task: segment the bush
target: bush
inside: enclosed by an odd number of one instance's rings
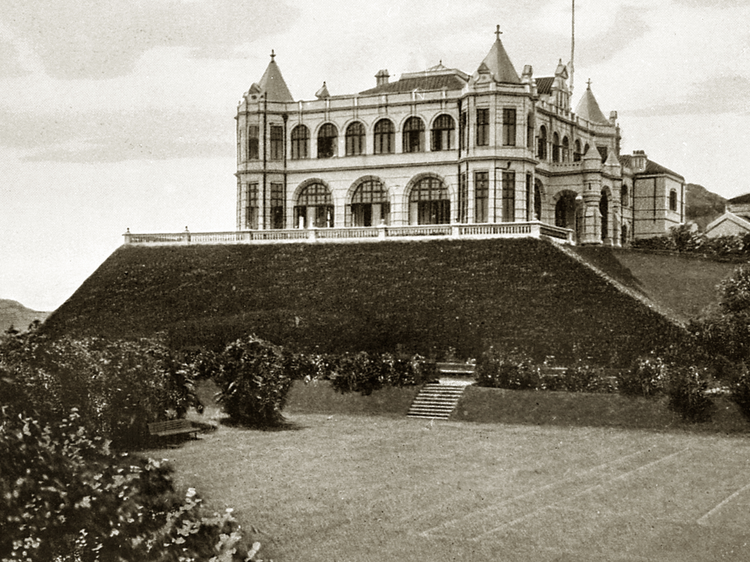
[[[670,365],[668,369],[667,385],[668,407],[679,415],[686,421],[692,423],[706,422],[711,419],[714,407],[713,401],[706,394],[709,383],[707,374],[705,370],[694,366]]]
[[[730,398],[738,407],[744,418],[750,421],[750,373],[744,363],[739,366],[736,376],[731,380],[729,385],[730,391]]]
[[[364,395],[369,395],[374,391],[387,387],[398,387],[420,385],[435,379],[436,375],[434,363],[428,363],[423,357],[416,355],[408,359],[398,358],[389,353],[379,354],[369,354],[365,352],[354,354],[344,354],[340,356],[329,356],[319,363],[325,366],[329,373],[323,378],[329,378],[334,389],[341,393],[358,392]]]
[[[478,386],[519,390],[528,389],[539,389],[541,385],[541,370],[527,355],[515,351],[509,354],[505,354],[492,347],[482,355],[476,369],[476,382]]]
[[[284,419],[281,413],[296,373],[290,366],[293,358],[277,346],[253,336],[249,336],[227,346],[218,359],[219,367],[215,380],[220,389],[217,398],[232,421],[242,424],[260,427],[274,427],[283,423]]]
[[[619,391],[623,394],[631,396],[636,396],[651,397],[663,392],[666,376],[666,365],[660,357],[651,354],[650,356],[637,358],[630,369],[622,371],[618,374],[617,378]]]
[[[251,553],[243,543],[238,525],[230,513],[206,515],[200,507],[200,500],[192,489],[184,496],[175,491],[169,465],[137,456],[110,453],[103,438],[90,436],[76,411],[52,424],[43,424],[30,417],[9,412],[4,406],[0,414],[0,526],[0,558],[4,561],[112,561],[243,560],[257,551],[258,544]]]
[[[600,367],[594,367],[583,362],[579,362],[566,370],[559,385],[565,390],[569,392],[612,393],[617,392],[617,387],[614,381],[609,377],[604,374],[604,370]]]

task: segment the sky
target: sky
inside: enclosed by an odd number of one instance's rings
[[[0,23],[0,298],[16,300],[33,310],[54,311],[121,245],[123,232],[229,231],[235,229],[235,117],[238,100],[263,74],[272,52],[295,99],[311,99],[325,80],[331,95],[355,93],[373,87],[378,70],[387,68],[392,78],[439,64],[473,74],[493,44],[496,24],[501,26],[503,43],[518,73],[529,63],[537,77],[552,75],[559,60],[568,63],[571,51],[571,0],[516,0],[512,3],[483,0],[136,0],[3,0]],[[643,149],[652,160],[727,198],[750,191],[750,4],[745,0],[576,0],[575,9],[574,108],[589,81],[603,112],[618,111],[625,153]]]

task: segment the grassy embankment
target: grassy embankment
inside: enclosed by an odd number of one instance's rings
[[[294,349],[328,352],[355,351],[401,351],[439,357],[453,347],[460,357],[478,357],[489,345],[524,349],[540,359],[549,354],[569,361],[574,345],[603,363],[616,356],[622,363],[656,345],[667,343],[678,333],[673,324],[644,304],[619,291],[601,277],[568,256],[551,242],[532,240],[440,241],[405,243],[236,246],[123,247],[117,250],[46,323],[48,332],[122,337],[167,334],[174,346],[202,345],[217,348],[249,332]]]

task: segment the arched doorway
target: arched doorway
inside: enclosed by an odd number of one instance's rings
[[[576,210],[576,201],[577,193],[570,191],[564,191],[557,200],[555,207],[555,225],[559,227],[571,229],[575,231],[577,219]]]
[[[409,224],[450,224],[450,200],[448,190],[440,178],[433,176],[426,176],[418,180],[413,186],[409,195]]]
[[[600,200],[599,204],[599,208],[601,216],[601,238],[603,242],[608,240],[609,224],[609,208],[608,197],[606,191],[602,191]]]
[[[326,185],[322,183],[315,182],[309,184],[303,188],[299,194],[295,208],[295,224],[300,228],[332,228],[334,225],[334,207],[330,191]]]
[[[372,178],[361,181],[352,195],[350,209],[351,225],[364,227],[373,226],[383,223],[388,225],[390,221],[390,206],[388,197],[388,193],[382,182],[377,179]]]
[[[541,182],[537,179],[534,186],[533,216],[533,220],[542,221],[542,186]]]

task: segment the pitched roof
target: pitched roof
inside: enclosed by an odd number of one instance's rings
[[[288,88],[284,80],[280,70],[274,59],[275,55],[272,54],[270,62],[258,85],[262,93],[265,93],[267,101],[284,102],[294,101],[293,97]]]
[[[728,200],[728,203],[735,204],[746,204],[750,203],[750,192],[749,194],[745,194],[732,198]]]
[[[684,177],[677,173],[647,158],[645,169],[641,172],[636,173],[639,175],[653,175],[668,174],[681,179],[684,180]],[[619,158],[621,164],[625,167],[632,168],[632,155],[620,155]]]
[[[432,70],[437,67],[423,72],[407,73],[403,74],[398,81],[386,83],[359,93],[365,95],[370,94],[410,92],[416,90],[422,91],[447,89],[448,90],[459,90],[463,89],[469,79],[463,72],[453,69],[448,69]]]
[[[540,77],[536,78],[537,92],[541,95],[547,95],[551,94],[551,88],[554,81],[555,77]]]
[[[609,120],[605,117],[598,104],[591,90],[590,82],[583,96],[579,102],[575,113],[579,116],[593,123],[609,124]]]
[[[520,84],[521,82],[515,69],[500,40],[498,36],[489,53],[482,62],[491,72],[496,82],[503,83]]]

